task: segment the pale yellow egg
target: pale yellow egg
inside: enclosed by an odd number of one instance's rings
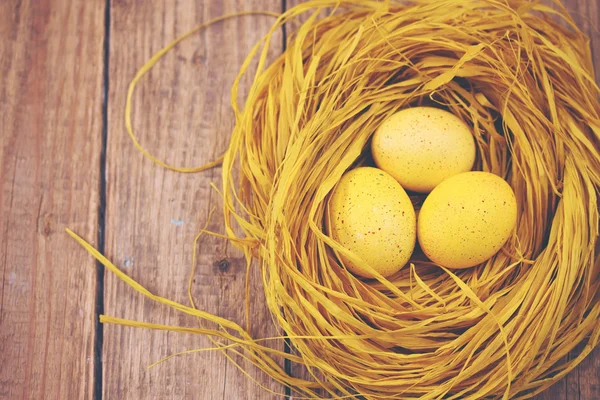
[[[445,179],[462,172],[470,171],[475,160],[476,152],[475,143],[470,129],[463,121],[453,114],[440,109],[429,107],[415,107],[402,110],[392,115],[382,123],[375,133],[372,140],[372,154],[377,166],[390,174],[402,185],[404,189],[422,193],[428,193]]]
[[[346,249],[358,256],[361,262],[355,264],[342,255],[343,264],[352,272],[363,277],[371,278],[375,276],[364,266],[367,264],[383,276],[388,277],[402,268],[409,260],[416,242],[416,219],[414,209],[408,195],[394,178],[380,169],[369,167],[361,167],[347,172],[341,179],[334,190],[328,204],[329,219],[328,226],[329,235]]]
[[[517,205],[514,193],[508,183],[499,176],[487,172],[473,171],[456,175],[445,180],[430,193],[423,204],[418,217],[418,240],[423,251],[428,258],[439,265],[450,268],[467,268],[480,264],[495,255],[511,236],[517,222]]]

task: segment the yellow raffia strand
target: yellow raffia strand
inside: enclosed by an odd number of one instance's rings
[[[290,355],[267,345],[276,338],[254,339],[248,334],[251,315],[247,315],[246,327],[195,308],[189,286],[191,308],[155,295],[123,273],[74,232],[67,232],[107,268],[142,295],[199,319],[199,327],[189,328],[145,323],[101,316],[101,322],[209,336],[214,346],[183,353],[218,350],[252,379],[232,355],[252,364],[295,392],[294,398],[439,399],[527,399],[539,393],[573,369],[600,341],[600,258],[598,254],[600,165],[600,90],[594,80],[589,42],[558,1],[555,9],[531,0],[418,0],[406,6],[393,1],[317,0],[300,4],[282,14],[260,13],[278,17],[270,30],[251,51],[232,87],[232,104],[236,121],[229,148],[220,160],[194,169],[168,166],[145,151],[134,136],[130,117],[133,89],[146,72],[175,45],[209,24],[246,13],[221,17],[196,28],[161,50],[138,72],[128,89],[126,128],[139,151],[159,165],[179,172],[196,172],[222,163],[222,186],[216,189],[224,200],[225,235],[245,253],[248,266],[257,259],[269,309],[295,351]],[[393,277],[363,281],[349,273],[339,261],[338,253],[362,262],[326,235],[327,197],[346,170],[369,162],[369,139],[379,124],[392,113],[413,105],[436,105],[447,109],[471,125],[479,152],[475,168],[503,176],[515,190],[519,207],[518,224],[511,239],[495,257],[472,269],[452,271],[417,257]],[[294,28],[285,52],[269,65],[266,58],[272,36],[286,23]],[[258,66],[243,110],[238,104],[238,85],[254,60]],[[313,380],[290,377],[277,360],[284,359],[306,366]],[[579,344],[584,349],[575,359],[564,357]],[[206,328],[203,322],[213,322],[218,328]],[[306,17],[301,24],[295,19],[303,13]]]
[[[263,15],[267,16],[278,17],[280,14],[266,11],[250,11],[224,15],[210,20],[207,22],[198,26],[184,34],[153,55],[137,73],[130,83],[126,97],[125,116],[125,125],[127,132],[135,146],[144,156],[151,160],[156,164],[167,169],[178,172],[189,173],[200,172],[212,168],[221,164],[224,156],[221,156],[216,160],[197,167],[178,167],[170,165],[162,161],[151,154],[140,144],[134,133],[131,117],[131,111],[134,91],[137,84],[150,69],[167,53],[185,39],[199,31],[215,23],[232,18],[253,15]]]

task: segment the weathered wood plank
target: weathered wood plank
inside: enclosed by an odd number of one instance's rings
[[[209,186],[210,181],[220,182],[220,168],[198,174],[186,175],[167,171],[142,158],[126,135],[123,125],[123,112],[127,87],[136,70],[156,51],[197,24],[224,14],[244,10],[263,10],[280,11],[280,1],[236,0],[201,2],[190,0],[154,2],[128,1],[112,1],[111,18],[107,221],[106,254],[135,279],[157,294],[188,304],[186,293],[191,261],[193,238],[203,226],[212,207],[218,207],[208,229],[223,233],[220,198]],[[250,16],[218,23],[188,39],[169,54],[144,79],[135,95],[134,126],[143,144],[160,159],[179,166],[195,166],[213,160],[225,150],[234,125],[233,114],[229,106],[230,88],[243,60],[252,47],[268,30],[275,19],[261,16]],[[278,398],[261,389],[240,372],[219,353],[200,353],[177,357],[148,371],[148,365],[175,352],[211,346],[209,340],[203,337],[109,326],[104,326],[104,398],[140,398],[259,399]],[[205,236],[200,245],[193,293],[197,307],[244,324],[245,267],[240,253],[225,241]],[[105,312],[110,315],[153,322],[194,326],[197,322],[136,295],[113,276],[107,274],[105,289]],[[276,332],[262,297],[263,289],[255,272],[252,287],[252,320],[256,337],[273,336]],[[271,391],[283,392],[284,388],[258,372],[248,363],[235,359]],[[281,36],[274,39],[274,57],[280,52]],[[251,78],[243,81],[242,89],[247,91]]]
[[[99,196],[98,192],[102,129],[102,87],[104,20],[104,5],[102,1],[69,2],[57,0],[0,1],[0,131],[0,266],[2,282],[0,288],[0,398],[9,399],[25,398],[86,399],[93,398],[96,276],[94,271],[95,263],[63,230],[68,226],[96,244]]]

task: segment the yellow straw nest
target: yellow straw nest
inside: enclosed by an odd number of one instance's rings
[[[600,341],[600,259],[596,246],[599,222],[598,191],[600,183],[600,91],[595,81],[588,42],[559,3],[555,9],[535,2],[480,0],[423,0],[403,6],[392,2],[319,0],[302,4],[279,16],[268,35],[252,51],[232,89],[236,126],[223,161],[222,190],[227,235],[251,258],[258,258],[269,308],[294,350],[290,355],[254,339],[240,325],[153,295],[123,274],[97,252],[93,254],[136,289],[154,299],[218,325],[219,329],[169,327],[103,317],[104,322],[211,335],[216,348],[239,354],[303,397],[390,399],[435,399],[528,398],[548,387],[575,367]],[[352,275],[338,260],[342,247],[326,235],[327,199],[345,170],[369,162],[369,139],[383,120],[402,108],[426,104],[448,109],[471,126],[479,152],[475,168],[503,176],[516,192],[519,214],[515,232],[497,256],[474,268],[453,271],[416,258],[394,276],[367,281]],[[268,67],[265,62],[272,34],[304,12],[307,18],[291,35],[286,51]],[[255,58],[259,67],[242,111],[237,106],[237,83]],[[310,381],[290,377],[276,360],[281,357],[306,366],[314,378]],[[170,48],[166,49],[138,74],[130,90],[130,99],[136,81]],[[584,350],[571,361],[565,356],[579,344]]]

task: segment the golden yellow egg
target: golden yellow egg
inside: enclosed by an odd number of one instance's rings
[[[434,262],[447,268],[468,268],[486,261],[499,251],[512,234],[517,220],[517,205],[514,193],[508,183],[499,176],[487,172],[473,171],[456,175],[444,181],[429,194],[421,208],[418,221],[418,238],[420,246],[427,257]]]
[[[360,259],[361,263],[353,263],[346,257],[342,256],[343,263],[350,271],[358,275],[369,278],[375,277],[365,266],[365,263],[386,278],[401,269],[409,260],[416,242],[416,220],[414,208],[406,192],[394,178],[380,169],[369,167],[361,167],[347,172],[341,179],[333,192],[328,205],[329,214],[328,229],[331,237]]]
[[[459,173],[471,170],[476,156],[476,150],[474,140],[470,128],[460,119],[451,113],[440,109],[429,107],[415,107],[402,110],[394,114],[384,121],[374,134],[372,142],[372,154],[377,166],[390,174],[401,184],[404,189],[422,193],[427,193],[444,180]]]

